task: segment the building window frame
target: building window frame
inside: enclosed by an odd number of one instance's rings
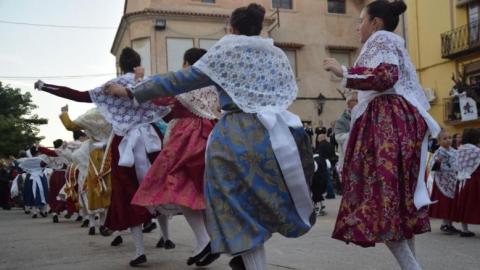
[[[294,10],[294,0],[271,0],[271,5],[272,9],[277,9],[277,8],[281,10],[287,10],[291,11]],[[286,7],[283,5],[287,5]],[[275,3],[276,2],[278,3]],[[281,6],[278,6],[279,5]]]
[[[327,7],[327,13],[330,14],[335,14],[346,15],[347,13],[347,1],[345,0],[328,0],[326,1]],[[334,5],[331,6],[330,4],[335,4],[339,5],[343,4],[343,6],[338,7],[334,7]]]
[[[141,65],[144,67],[146,76],[153,74],[152,65],[152,45],[151,38],[150,36],[146,36],[144,37],[139,37],[131,40],[130,43],[130,47],[138,53],[140,54],[141,58],[145,58],[146,59],[141,59]],[[142,40],[148,41],[148,56],[142,57],[144,55],[138,49],[135,45],[136,42],[144,41]],[[144,65],[146,64],[148,60],[148,65]]]
[[[169,36],[165,37],[165,52],[166,60],[165,58],[166,64],[166,70],[169,71],[178,71],[174,69],[170,69],[169,56],[169,40],[190,40],[192,43],[191,47],[187,48],[187,50],[194,47],[196,47],[195,44],[195,38],[184,37],[172,36]],[[181,55],[181,58],[183,62],[183,54],[186,50],[184,50]]]

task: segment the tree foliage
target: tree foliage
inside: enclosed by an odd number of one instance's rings
[[[31,113],[37,106],[32,103],[31,94],[28,92],[22,94],[20,89],[11,87],[8,85],[4,85],[0,81],[0,157],[7,157],[10,155],[17,155],[19,151],[27,148],[38,142],[43,138],[38,136],[39,130],[38,126],[40,125],[47,124],[48,120]]]

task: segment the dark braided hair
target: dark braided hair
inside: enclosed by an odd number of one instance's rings
[[[141,64],[141,58],[139,54],[134,50],[129,47],[125,47],[122,51],[119,60],[119,65],[122,72],[123,73],[134,72],[134,68],[140,66]]]
[[[366,6],[366,10],[371,20],[376,17],[382,19],[384,23],[384,30],[392,32],[395,30],[398,25],[399,21],[399,16],[405,12],[407,8],[406,4],[402,1],[398,1],[390,2],[386,0],[377,0],[372,2]]]
[[[263,27],[263,23],[265,15],[265,8],[258,4],[253,3],[245,7],[241,7],[234,10],[231,15],[230,21],[230,25],[240,33],[238,34],[249,36],[255,36],[260,34]]]

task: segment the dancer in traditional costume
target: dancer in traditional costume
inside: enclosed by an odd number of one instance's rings
[[[108,209],[111,199],[111,157],[109,149],[112,126],[105,119],[96,108],[91,109],[86,112],[72,121],[68,114],[68,106],[63,106],[60,118],[64,126],[67,130],[74,131],[83,130],[90,137],[89,146],[89,158],[88,171],[85,182],[84,200],[88,211],[89,229],[89,235],[95,235],[96,222],[95,221],[95,214],[99,214],[99,230],[102,235],[107,236],[112,232],[104,226]]]
[[[54,141],[54,146],[55,150],[51,150],[47,148],[43,147],[38,147],[39,152],[48,156],[47,161],[48,167],[53,169],[53,173],[51,175],[49,179],[48,204],[53,215],[52,217],[53,223],[59,223],[58,215],[66,209],[66,205],[65,201],[60,199],[58,195],[60,191],[65,184],[66,175],[66,169],[70,162],[66,157],[61,155],[55,151],[63,146],[66,146],[63,140],[59,139]]]
[[[32,147],[27,152],[27,157],[19,159],[17,161],[20,168],[28,174],[25,180],[23,192],[25,204],[26,207],[31,207],[33,213],[32,218],[37,218],[39,213],[43,217],[47,217],[47,213],[48,183],[47,178],[44,173],[44,169],[46,164],[41,157],[38,157],[38,152],[36,147]]]
[[[468,224],[480,224],[480,139],[480,129],[478,128],[465,129],[462,138],[462,145],[459,146],[458,151],[458,169],[457,178],[459,182],[457,196],[454,207],[453,220],[462,223],[462,231],[459,236],[466,237],[472,237],[476,235],[468,229]]]
[[[313,174],[313,155],[310,142],[299,117],[287,111],[288,106],[295,100],[298,90],[290,64],[284,52],[273,45],[273,40],[260,37],[265,11],[261,5],[251,4],[233,11],[230,21],[232,35],[225,36],[216,44],[193,66],[177,72],[153,76],[130,90],[118,85],[111,85],[107,90],[113,95],[128,96],[140,103],[156,98],[177,95],[215,84],[219,90],[220,104],[225,113],[213,129],[207,145],[205,175],[206,224],[211,240],[211,253],[225,253],[242,256],[230,261],[231,265],[243,263],[247,269],[266,269],[266,261],[264,243],[276,232],[288,237],[298,237],[309,231],[315,218],[310,191],[308,186]]]
[[[361,14],[361,21],[358,29],[363,47],[354,67],[350,68],[342,67],[333,57],[324,61],[325,69],[342,78],[347,88],[358,90],[358,103],[352,111],[352,126],[345,155],[342,173],[343,185],[343,196],[332,238],[366,247],[375,246],[376,243],[386,243],[403,269],[421,269],[415,257],[414,242],[414,235],[430,231],[427,205],[431,203],[424,179],[425,173],[429,132],[436,138],[441,128],[428,113],[429,104],[416,76],[416,71],[409,58],[404,40],[393,32],[398,25],[399,17],[406,9],[406,5],[399,1],[391,2],[384,0],[369,3]]]
[[[170,112],[168,108],[159,106],[149,102],[136,106],[132,100],[127,97],[122,98],[106,95],[104,91],[104,85],[89,91],[79,91],[66,87],[47,84],[40,81],[35,83],[35,88],[61,97],[80,102],[95,103],[99,111],[112,126],[114,135],[110,146],[111,152],[111,168],[112,188],[111,201],[105,226],[113,231],[120,231],[130,228],[136,249],[135,258],[129,263],[132,267],[146,262],[141,225],[151,219],[151,215],[146,208],[130,204],[131,200],[149,168],[161,149],[162,145],[160,134],[154,123]],[[119,59],[120,68],[124,74],[108,83],[116,83],[126,86],[133,86],[135,82],[134,68],[140,65],[140,55],[130,48],[124,48]]]
[[[433,176],[434,183],[432,188],[431,201],[437,202],[429,206],[429,217],[442,219],[442,223],[440,230],[448,234],[460,233],[461,232],[452,225],[452,216],[454,204],[454,199],[456,190],[457,182],[456,176],[457,172],[457,152],[452,146],[452,137],[448,131],[441,131],[438,138],[439,147],[430,160],[430,172]]]
[[[131,203],[148,207],[154,211],[163,212],[162,207],[169,207],[173,205],[180,206],[184,216],[193,231],[197,241],[196,247],[193,251],[193,256],[186,261],[188,265],[206,266],[216,260],[220,255],[211,253],[210,240],[204,222],[204,212],[205,208],[204,189],[205,151],[208,137],[215,124],[220,111],[217,91],[215,87],[211,86],[173,97],[157,99],[153,101],[156,105],[171,106],[169,129],[167,130],[168,142],[166,137],[162,150],[145,177]],[[193,48],[185,52],[183,60],[185,68],[192,65],[206,53],[204,49]],[[160,247],[164,241],[163,237],[159,242]]]

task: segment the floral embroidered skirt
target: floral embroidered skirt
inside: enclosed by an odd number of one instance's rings
[[[332,237],[347,243],[352,243],[365,247],[373,246],[377,243],[410,239],[415,235],[430,231],[430,226],[427,207],[418,211],[414,205],[413,198],[419,172],[422,141],[427,131],[426,123],[416,109],[402,97],[397,95],[385,95],[374,98],[369,104],[367,109],[356,121],[351,131],[345,155],[343,171],[343,195],[334,231]]]
[[[133,204],[144,206],[173,205],[183,206],[195,210],[205,210],[204,187],[205,153],[207,140],[209,135],[215,124],[215,120],[210,120],[197,117],[177,118],[169,132],[169,139],[165,144],[161,152],[152,165],[140,186],[132,201]]]
[[[231,112],[222,117],[213,130],[207,147],[205,181],[206,217],[208,231],[211,237],[213,252],[236,254],[249,250],[263,244],[273,233],[277,232],[287,237],[298,237],[308,232],[310,226],[303,223],[296,210],[273,152],[267,131],[255,115],[241,112]],[[298,147],[307,181],[311,180],[313,173],[313,156],[310,141],[303,128],[291,129]]]

